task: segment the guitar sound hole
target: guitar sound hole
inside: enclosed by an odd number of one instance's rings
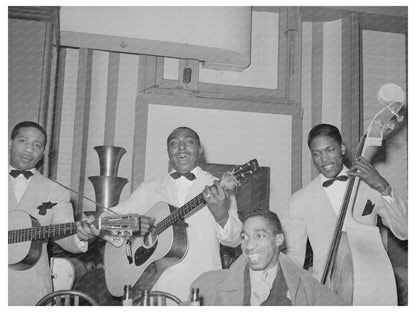
[[[156,240],[156,243],[150,248],[145,248],[142,246],[137,249],[134,255],[134,261],[136,266],[139,266],[145,263],[151,256],[154,252],[157,246],[158,242]]]

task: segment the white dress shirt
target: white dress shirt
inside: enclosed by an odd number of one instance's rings
[[[192,181],[187,179],[185,176],[182,176],[177,179],[175,179],[176,189],[177,187],[177,193],[179,205],[180,207],[184,205],[185,203],[186,196],[187,196],[195,180]],[[191,172],[196,175],[197,170],[198,172],[199,167],[195,168],[191,171]],[[173,170],[171,173],[174,172]]]
[[[14,178],[10,176],[16,197],[17,202],[19,203],[31,180],[33,176],[33,175],[28,179],[25,178],[23,174],[21,174]],[[10,165],[9,166],[9,173],[13,170],[18,170]],[[31,171],[33,174],[35,169],[33,167],[31,170],[27,170],[27,171]]]
[[[328,186],[329,187],[324,187],[324,189],[330,201],[332,208],[333,208],[336,215],[339,216],[339,214],[343,200],[345,192],[349,179],[347,181],[343,181],[335,180],[332,185]],[[347,168],[344,166],[342,170],[338,175],[347,175],[346,172]],[[329,179],[322,174],[320,174],[321,181],[322,183],[327,180]]]

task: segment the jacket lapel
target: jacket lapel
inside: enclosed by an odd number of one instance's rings
[[[23,205],[26,206],[29,201],[32,205],[37,202],[33,199],[39,198],[39,194],[43,194],[45,187],[44,187],[41,175],[38,171],[35,170],[34,174],[30,182],[19,203],[19,205]]]
[[[228,270],[227,276],[222,285],[218,290],[217,297],[217,301],[218,305],[239,306],[243,305],[244,297],[244,287],[241,286],[244,285],[244,269],[247,264],[245,260],[244,256],[240,256],[235,262]]]
[[[203,190],[206,185],[211,186],[212,182],[202,170],[199,170],[196,172],[197,178],[195,181],[192,185],[190,190],[187,196],[185,201],[188,202],[192,199],[200,194]]]
[[[173,206],[178,207],[179,203],[176,190],[175,184],[173,180],[170,176],[171,175],[167,174],[162,179],[158,186],[155,188],[155,192],[159,193],[162,197],[166,199],[166,202],[173,205]]]
[[[10,175],[8,178],[8,210],[15,210],[18,205],[12,182],[11,179]]]
[[[311,185],[311,191],[310,195],[313,202],[313,206],[316,207],[317,211],[312,212],[322,220],[333,219],[337,217],[328,197],[326,193],[321,184],[321,180],[318,175],[312,182]]]
[[[281,266],[283,275],[288,287],[290,298],[289,298],[294,306],[295,305],[298,294],[299,288],[301,284],[301,280],[297,271],[297,269],[296,265],[291,263],[290,259],[286,255],[281,252],[280,251],[279,258],[279,262]]]
[[[47,192],[46,186],[44,184],[44,178],[41,173],[39,173],[36,169],[22,197],[18,204],[12,186],[9,178],[9,189],[10,189],[9,193],[14,194],[9,198],[13,199],[11,203],[15,203],[14,209],[19,209],[24,210],[30,212],[36,211],[36,207],[37,199],[44,197],[45,191]]]

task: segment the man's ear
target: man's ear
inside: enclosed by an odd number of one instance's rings
[[[346,153],[346,148],[344,144],[342,142],[341,145],[341,150],[343,157]]]
[[[279,247],[283,244],[284,240],[284,238],[283,233],[280,233],[276,235],[276,246]]]

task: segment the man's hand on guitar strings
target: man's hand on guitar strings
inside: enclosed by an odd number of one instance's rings
[[[230,197],[228,192],[221,186],[219,181],[215,181],[211,187],[206,186],[202,194],[203,194],[205,200],[207,204],[208,209],[210,210],[214,217],[216,221],[220,226],[224,227],[229,217],[228,212],[230,205]]]
[[[150,230],[153,226],[156,219],[153,217],[145,216],[141,215],[140,218],[139,223],[140,221],[140,227],[139,232],[133,234],[140,236],[142,236],[149,232]]]

